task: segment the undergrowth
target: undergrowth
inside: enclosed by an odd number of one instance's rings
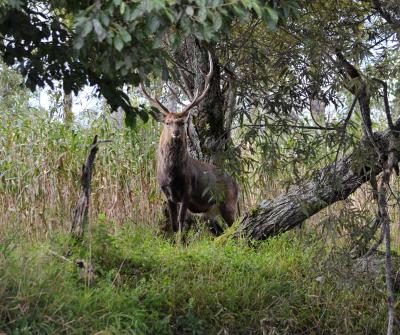
[[[126,226],[111,234],[107,222],[95,226],[85,241],[72,247],[68,236],[59,233],[52,241],[39,242],[29,245],[11,240],[2,242],[0,264],[0,330],[9,334],[219,334],[381,334],[385,326],[386,310],[383,278],[355,277],[343,276],[339,273],[326,271],[324,265],[330,257],[327,248],[309,237],[297,238],[296,234],[290,233],[267,242],[252,245],[229,241],[217,244],[206,235],[192,239],[189,245],[181,245],[160,236],[151,228]],[[75,259],[80,259],[93,269],[90,286],[87,279],[91,273],[76,266]],[[344,271],[346,264],[340,265]]]

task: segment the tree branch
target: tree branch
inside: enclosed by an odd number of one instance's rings
[[[382,85],[383,89],[383,95],[385,112],[387,119],[388,125],[391,130],[395,130],[393,123],[391,114],[390,109],[390,107],[388,99],[388,94],[387,83],[384,81],[377,78],[374,78],[372,79]]]
[[[400,22],[391,15],[383,6],[383,5],[382,1],[378,0],[372,0],[372,3],[374,8],[386,21],[388,23],[396,28],[397,28],[400,26]]]
[[[387,188],[389,185],[390,177],[392,169],[390,166],[388,160],[384,164],[383,175],[379,182],[378,197],[378,201],[379,215],[382,221],[382,230],[385,241],[385,256],[386,260],[385,265],[385,272],[387,293],[388,315],[388,320],[387,335],[393,335],[394,308],[394,299],[392,277],[391,279],[392,269],[391,249],[390,245],[391,243],[390,236],[390,218],[387,209]]]
[[[235,238],[242,236],[258,240],[262,240],[274,236],[298,226],[308,218],[317,213],[324,208],[338,201],[346,199],[350,195],[364,183],[370,180],[371,175],[382,172],[382,165],[379,160],[379,156],[370,140],[363,137],[352,153],[316,172],[312,178],[290,188],[287,193],[281,195],[269,202],[264,201],[253,210],[247,213],[241,221],[238,229],[234,234]],[[389,155],[389,142],[396,143],[396,149],[400,149],[400,144],[393,140],[395,134],[388,128],[385,132],[374,133],[375,144],[383,155]],[[399,150],[392,150],[392,155],[398,158]],[[400,118],[394,126],[400,126]]]
[[[363,127],[364,135],[373,141],[372,130],[372,126],[370,106],[370,96],[367,83],[366,83],[358,69],[348,61],[340,51],[336,51],[336,55],[339,61],[338,66],[342,68],[345,73],[354,81],[354,85],[348,88],[353,94],[358,96],[358,100],[363,121],[364,125]]]
[[[85,229],[87,225],[89,220],[88,215],[90,200],[90,190],[92,175],[92,171],[94,162],[98,148],[98,144],[103,143],[110,142],[110,140],[106,140],[98,141],[96,135],[89,149],[89,154],[82,168],[81,183],[82,191],[74,211],[71,227],[71,233],[76,239],[80,239],[83,237]]]

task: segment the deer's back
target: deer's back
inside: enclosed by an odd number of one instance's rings
[[[238,191],[238,187],[234,179],[229,175],[213,165],[194,159],[190,159],[189,163],[191,172],[190,188],[191,186],[189,205],[189,209],[195,213],[200,213],[207,212],[209,208],[215,205],[226,201],[231,198],[237,198]]]
[[[167,199],[175,203],[181,203],[185,198],[188,202],[188,207],[191,212],[196,213],[203,213],[208,211],[214,205],[234,199],[237,199],[238,191],[238,187],[234,179],[222,170],[211,164],[188,157],[187,159],[180,162],[175,161],[174,163],[169,160],[159,160],[157,170],[157,179],[160,186]]]

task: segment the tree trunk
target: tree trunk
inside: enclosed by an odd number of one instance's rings
[[[186,67],[190,72],[185,71],[186,79],[186,88],[194,95],[197,90],[200,92],[203,90],[205,77],[209,69],[209,64],[207,50],[212,53],[214,69],[213,77],[211,78],[209,91],[203,100],[191,113],[192,117],[192,121],[189,128],[189,151],[193,157],[219,166],[229,138],[229,133],[225,128],[225,118],[224,111],[225,97],[221,90],[221,70],[217,59],[212,47],[204,44],[199,41],[193,36],[189,36],[176,55],[177,61]]]
[[[73,116],[72,107],[73,101],[72,92],[68,93],[67,94],[64,90],[63,101],[63,119],[66,124],[71,124],[73,121]]]
[[[357,147],[352,153],[316,172],[312,179],[291,187],[288,191],[270,202],[264,201],[256,208],[245,215],[234,235],[235,239],[240,236],[257,240],[262,240],[274,236],[298,226],[305,220],[331,204],[345,199],[364,183],[370,179],[372,172],[377,174],[382,171],[382,166],[379,162],[379,158],[376,150],[368,139],[364,139],[359,142]],[[374,137],[378,148],[382,155],[387,155],[390,147],[394,147],[389,143],[396,141],[396,155],[399,156],[400,143],[390,130],[380,133],[375,133]],[[400,124],[400,119],[396,123],[397,128]]]

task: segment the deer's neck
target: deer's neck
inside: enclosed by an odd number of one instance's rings
[[[159,163],[164,169],[173,170],[182,172],[187,165],[188,161],[188,157],[187,144],[186,138],[182,138],[177,140],[170,138],[163,138],[163,136],[160,140],[158,157]]]

